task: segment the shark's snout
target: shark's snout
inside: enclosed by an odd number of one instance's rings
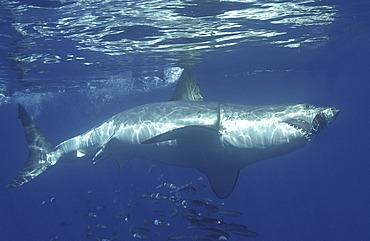
[[[322,129],[326,127],[332,122],[336,119],[339,114],[340,110],[337,108],[333,107],[329,107],[322,110],[316,115],[312,122],[311,127],[311,132],[312,134],[316,133]]]
[[[333,107],[329,107],[331,108],[327,108],[322,112],[325,116],[327,121],[327,125],[328,124],[334,121],[338,116],[340,112],[340,109]]]

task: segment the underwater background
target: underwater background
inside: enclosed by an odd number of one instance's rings
[[[78,0],[20,1],[0,0],[0,240],[18,241],[81,240],[281,240],[288,241],[337,240],[370,240],[370,143],[369,139],[370,109],[370,3],[365,0],[350,1],[340,0],[297,0],[293,1],[257,0],[194,1],[188,0],[150,1]],[[233,192],[227,199],[221,200],[214,195],[205,176],[196,170],[169,166],[135,158],[120,170],[114,160],[108,160],[94,165],[90,162],[72,163],[60,163],[26,185],[13,189],[4,188],[15,176],[27,158],[28,152],[21,124],[17,117],[17,103],[22,104],[43,133],[55,144],[82,133],[117,113],[142,104],[169,100],[183,68],[192,68],[206,100],[251,105],[298,103],[308,103],[320,106],[332,106],[342,109],[338,119],[300,150],[287,155],[254,164],[241,170],[238,182]],[[202,230],[189,221],[189,210],[195,210],[209,217]],[[250,233],[242,233],[211,222],[215,219],[225,223],[246,226]]]

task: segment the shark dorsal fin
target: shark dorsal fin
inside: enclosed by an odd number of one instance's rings
[[[170,100],[173,101],[204,101],[204,97],[202,95],[196,79],[194,75],[190,69],[185,68],[182,73],[178,81],[176,88],[172,97]]]

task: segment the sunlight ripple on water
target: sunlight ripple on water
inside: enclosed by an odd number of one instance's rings
[[[139,88],[148,89],[165,86],[174,81],[176,75],[167,81],[163,74],[174,66],[186,67],[193,66],[204,52],[215,51],[223,52],[232,51],[231,46],[243,44],[243,48],[255,45],[272,45],[289,48],[308,47],[314,48],[325,43],[328,38],[326,27],[334,22],[338,14],[335,6],[325,5],[325,2],[312,0],[282,1],[262,0],[190,1],[171,0],[167,1],[122,1],[106,0],[102,1],[90,0],[62,0],[58,1],[2,1],[0,5],[7,17],[2,17],[3,22],[8,22],[14,33],[9,37],[13,42],[12,51],[8,51],[7,60],[20,81],[13,83],[3,81],[8,92],[0,91],[6,96],[25,89],[38,92],[91,88],[95,84],[107,79],[119,79],[119,76],[133,73],[127,84],[132,82],[139,83]],[[9,49],[5,44],[2,48]],[[49,79],[53,75],[53,82]]]

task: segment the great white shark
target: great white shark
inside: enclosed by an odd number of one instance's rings
[[[234,189],[241,169],[251,164],[267,159],[287,154],[300,148],[310,141],[315,134],[337,118],[340,110],[333,107],[319,107],[309,104],[294,104],[259,106],[252,106],[215,102],[205,102],[195,77],[190,69],[184,69],[170,101],[143,105],[127,110],[115,115],[99,125],[82,134],[62,142],[56,146],[51,143],[33,122],[23,107],[18,105],[19,117],[22,123],[28,145],[29,155],[25,163],[13,181],[6,186],[10,188],[22,186],[59,162],[67,162],[71,163],[80,161],[91,160],[94,164],[109,158],[115,159],[121,168],[131,159],[137,157],[179,167],[195,168],[206,175],[215,194],[220,198],[227,198]]]

